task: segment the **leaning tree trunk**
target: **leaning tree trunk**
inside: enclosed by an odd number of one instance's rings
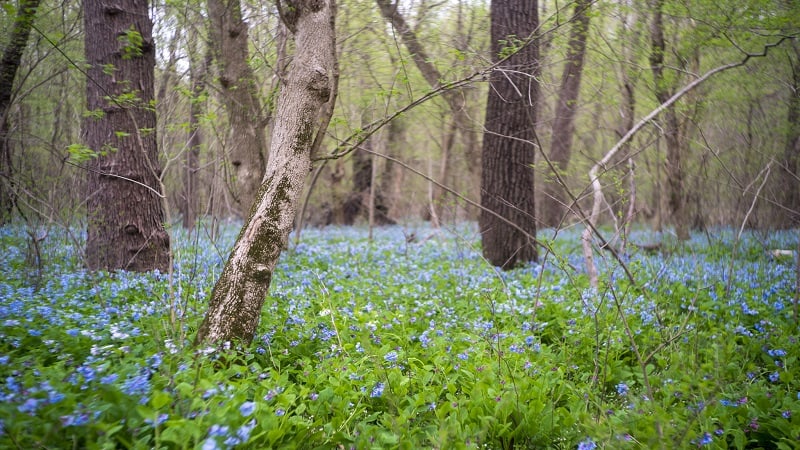
[[[222,92],[222,99],[227,113],[229,131],[226,147],[234,178],[232,191],[238,212],[245,216],[254,202],[265,172],[265,146],[264,129],[267,121],[262,115],[254,74],[249,65],[248,36],[248,25],[243,19],[239,0],[208,0],[207,4],[210,21],[211,48],[219,70],[219,82]]]
[[[479,221],[484,257],[494,265],[509,269],[520,263],[537,259],[537,250],[530,236],[535,236],[536,231],[534,201],[534,174],[533,170],[535,146],[536,103],[539,95],[538,77],[540,72],[537,40],[533,39],[511,57],[503,61],[491,74],[486,114],[482,156],[481,205],[515,224],[527,233],[512,226],[486,210],[481,211]],[[491,4],[491,49],[493,61],[498,61],[504,49],[502,45],[514,36],[520,38],[529,37],[538,27],[537,0],[493,0]]]
[[[664,135],[667,146],[667,152],[665,165],[671,221],[674,225],[678,239],[683,240],[689,240],[689,221],[684,182],[684,165],[682,160],[683,154],[680,124],[674,107],[670,106],[664,113]],[[664,73],[664,58],[666,50],[663,26],[663,8],[664,0],[655,0],[653,10],[653,20],[651,26],[651,51],[650,60],[655,86],[655,95],[660,104],[665,103],[672,95],[667,84]]]
[[[103,2],[84,1],[85,55],[88,64],[87,105],[89,113],[83,122],[82,131],[85,145],[97,153],[88,169],[87,226],[86,260],[90,269],[146,271],[156,269],[166,271],[169,263],[169,237],[164,227],[164,217],[155,129],[156,118],[153,106],[155,53],[152,37],[152,26],[146,0],[119,0],[112,6]]]
[[[12,150],[10,142],[8,118],[14,81],[25,49],[40,0],[24,0],[20,3],[13,26],[10,31],[9,39],[0,56],[0,224],[4,224],[11,215],[15,200],[14,191],[12,186],[13,180]]]
[[[338,77],[335,41],[335,0],[295,0],[279,2],[282,18],[296,39],[295,56],[283,82],[279,96],[266,175],[255,203],[218,281],[213,290],[208,311],[197,333],[196,342],[223,342],[235,340],[251,341],[256,332],[264,300],[268,292],[273,272],[293,226],[299,197],[311,167],[310,154],[327,126],[332,110]]]
[[[556,172],[542,183],[543,190],[540,211],[542,225],[546,227],[558,227],[562,223],[571,202],[566,193],[567,187],[560,184],[571,159],[573,138],[575,127],[574,123],[576,114],[590,17],[589,12],[592,0],[578,0],[575,4],[575,11],[559,93],[552,130],[552,142],[548,158]]]

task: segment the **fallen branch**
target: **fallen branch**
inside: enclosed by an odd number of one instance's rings
[[[593,206],[584,231],[581,237],[587,272],[592,287],[597,288],[598,284],[597,270],[594,262],[592,244],[593,231],[598,221],[604,199],[604,195],[600,181],[600,169],[605,170],[607,166],[628,141],[643,128],[665,110],[674,104],[681,98],[716,74],[745,65],[751,58],[766,56],[770,48],[776,47],[786,40],[792,37],[784,36],[776,42],[765,45],[761,53],[746,53],[744,58],[740,61],[719,66],[707,72],[682,88],[668,99],[653,110],[636,124],[606,153],[602,159],[593,165],[589,172],[590,183],[593,193]]]

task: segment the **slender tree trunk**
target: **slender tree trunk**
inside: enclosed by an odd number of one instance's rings
[[[189,230],[193,229],[198,217],[198,193],[197,173],[199,169],[200,150],[202,145],[202,136],[199,119],[203,112],[204,105],[202,99],[205,95],[205,80],[210,57],[202,63],[196,58],[190,61],[190,80],[192,95],[190,100],[189,123],[189,133],[188,150],[185,156],[184,189],[184,199],[182,207],[183,221],[183,227]]]
[[[239,0],[208,0],[207,4],[210,21],[211,48],[217,63],[223,103],[227,112],[229,132],[226,144],[233,173],[233,191],[237,211],[245,217],[255,198],[264,175],[266,160],[264,130],[267,120],[262,114],[253,72],[249,65],[248,36],[248,25],[243,19]]]
[[[13,27],[11,28],[8,41],[0,56],[0,224],[4,223],[10,218],[14,207],[15,199],[13,184],[13,178],[12,147],[10,139],[9,113],[14,82],[33,24],[40,1],[36,0],[22,0],[19,5]]]
[[[273,273],[294,223],[299,198],[311,166],[310,156],[320,141],[330,119],[338,80],[335,38],[335,0],[292,0],[277,3],[282,17],[295,39],[295,56],[288,70],[279,95],[267,171],[254,205],[220,277],[213,290],[208,310],[196,336],[196,342],[223,342],[235,340],[251,341],[256,333],[264,300],[268,292]]]
[[[85,53],[88,64],[87,103],[89,114],[83,122],[82,131],[85,144],[99,154],[89,165],[87,209],[88,218],[86,258],[90,269],[146,271],[156,269],[166,271],[169,263],[169,236],[165,230],[159,178],[161,174],[158,158],[155,133],[156,119],[153,107],[155,51],[152,39],[152,26],[146,0],[123,0],[110,6],[101,2],[84,1]]]
[[[550,161],[559,174],[563,177],[571,159],[575,117],[577,112],[577,102],[579,95],[590,18],[589,11],[593,0],[576,0],[565,65],[562,76],[552,129],[552,138],[551,147],[548,157]],[[563,220],[571,202],[565,192],[566,187],[561,185],[556,175],[552,174],[542,184],[543,191],[541,208],[539,208],[542,225],[548,227],[558,227]]]
[[[534,39],[500,65],[491,75],[486,114],[482,156],[481,205],[513,222],[535,237],[536,230],[534,200],[534,153],[536,110],[539,93],[538,78],[540,71],[538,56],[538,41]],[[492,214],[482,210],[479,217],[484,257],[494,265],[509,269],[519,264],[538,259],[535,243],[517,229],[509,225]],[[536,0],[492,0],[491,5],[491,51],[493,61],[499,61],[504,43],[512,36],[523,38],[530,36],[538,27],[538,6]]]
[[[788,133],[782,163],[782,184],[785,194],[783,205],[786,218],[781,225],[785,227],[797,227],[800,223],[800,43],[794,40],[790,42],[791,55],[790,55],[792,75],[787,122]]]
[[[397,9],[398,5],[390,0],[375,0],[383,17],[390,22],[400,35],[418,69],[433,90],[438,88],[444,78],[439,70],[435,67],[426,51],[418,40],[415,32],[407,23]],[[465,153],[470,163],[478,158],[473,157],[477,152],[478,139],[467,110],[464,94],[458,91],[449,91],[442,96],[447,103],[459,132],[464,136]],[[474,169],[480,166],[477,164],[469,164],[470,169],[474,174]]]
[[[665,162],[665,169],[667,180],[667,194],[671,217],[678,239],[686,241],[689,237],[689,223],[684,182],[684,165],[682,160],[683,154],[680,124],[674,106],[670,106],[664,113],[664,122],[663,127],[667,150]],[[653,17],[651,25],[651,51],[650,60],[655,86],[655,97],[663,105],[672,95],[664,74],[664,58],[666,49],[663,26],[663,10],[664,0],[654,0],[653,7]]]

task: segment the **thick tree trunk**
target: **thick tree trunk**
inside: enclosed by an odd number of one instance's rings
[[[689,237],[689,221],[684,182],[683,148],[680,125],[675,108],[671,106],[664,112],[664,122],[663,126],[667,149],[665,164],[665,170],[667,178],[667,194],[671,217],[678,239],[686,241]],[[664,0],[654,0],[653,13],[651,28],[651,51],[650,60],[655,86],[655,97],[663,105],[672,95],[664,75],[664,57],[666,49],[663,26],[663,8]]]
[[[5,223],[10,217],[14,206],[15,198],[13,186],[13,177],[12,148],[10,140],[9,113],[14,82],[33,24],[40,1],[36,0],[21,0],[13,26],[11,29],[8,42],[0,56],[0,224]]]
[[[565,66],[563,70],[552,130],[552,140],[548,159],[562,178],[571,160],[573,138],[575,127],[574,123],[576,114],[590,17],[589,12],[592,0],[577,0],[575,7],[567,53]],[[541,198],[542,204],[539,210],[542,225],[546,227],[558,227],[564,219],[571,201],[566,194],[565,187],[561,185],[556,174],[552,174],[542,183],[543,193]]]
[[[279,2],[282,17],[295,38],[295,56],[287,73],[279,95],[266,175],[255,203],[218,281],[213,290],[208,311],[197,333],[196,342],[223,342],[236,340],[251,341],[255,334],[274,270],[294,223],[298,201],[311,166],[310,155],[327,125],[333,109],[325,106],[334,102],[338,75],[335,40],[335,0],[296,0]]]
[[[255,199],[264,175],[266,160],[264,130],[267,121],[262,115],[253,72],[249,65],[248,36],[248,25],[243,19],[239,0],[208,0],[207,5],[211,24],[210,29],[212,51],[217,62],[223,102],[228,116],[229,133],[226,146],[233,173],[233,192],[237,210],[242,216],[246,216]]]
[[[86,261],[91,269],[146,271],[156,269],[166,271],[169,263],[169,236],[165,230],[160,188],[160,170],[155,133],[156,119],[153,107],[155,51],[152,38],[152,26],[146,0],[120,0],[110,6],[102,2],[84,1],[85,55],[88,63],[87,108],[90,113],[83,122],[82,131],[85,144],[100,155],[90,163],[88,174]]]
[[[537,42],[535,38],[492,72],[486,112],[482,158],[481,205],[514,223],[535,237],[534,178],[533,168],[535,147],[536,103],[539,95],[538,76],[540,72]],[[507,270],[523,262],[537,260],[537,248],[527,235],[482,209],[479,218],[484,257],[495,265]],[[505,41],[511,36],[522,38],[530,36],[538,27],[537,0],[493,0],[491,4],[491,49],[493,61],[498,61]]]

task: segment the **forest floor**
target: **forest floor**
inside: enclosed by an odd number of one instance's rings
[[[795,259],[770,257],[770,249],[797,249],[798,232],[765,233],[719,229],[697,234],[682,244],[665,235],[638,230],[629,239],[640,244],[662,242],[656,253],[630,246],[619,262],[605,252],[597,254],[601,288],[589,289],[580,247],[580,229],[567,230],[547,241],[553,250],[538,263],[503,273],[483,261],[475,223],[435,230],[423,224],[376,228],[372,240],[364,227],[309,229],[283,253],[264,307],[259,333],[252,343],[227,349],[190,345],[212,289],[238,231],[238,224],[223,225],[216,239],[209,238],[211,227],[199,226],[196,233],[173,231],[173,273],[88,273],[80,261],[81,234],[53,228],[35,245],[21,225],[0,229],[0,448],[482,448],[501,449],[524,448],[800,448],[800,352]]]

